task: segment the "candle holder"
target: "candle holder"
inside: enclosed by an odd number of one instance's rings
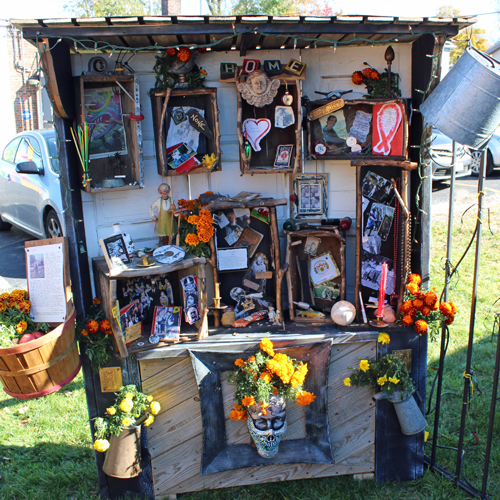
[[[214,297],[214,307],[217,309],[219,309],[221,304],[221,297]]]
[[[384,317],[379,317],[377,316],[376,320],[370,320],[369,323],[372,326],[378,328],[384,328],[388,326],[388,323],[385,323],[382,318]]]

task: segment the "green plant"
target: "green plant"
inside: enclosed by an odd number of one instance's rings
[[[260,404],[262,413],[266,415],[267,402],[271,394],[278,394],[287,399],[296,400],[299,405],[304,406],[309,405],[315,399],[315,395],[303,390],[303,385],[308,369],[306,364],[291,358],[283,353],[275,353],[272,342],[265,337],[261,342],[258,351],[245,361],[238,358],[235,362],[235,367],[232,374],[228,376],[228,381],[237,386],[234,397],[236,404],[230,415],[232,420],[247,420],[247,408],[256,404]]]
[[[35,323],[34,319],[30,316],[31,304],[29,300],[28,292],[24,290],[14,290],[13,292],[0,294],[0,348],[4,348],[11,347],[14,341],[27,333],[32,333],[36,331],[47,333],[51,327],[46,323]]]
[[[414,392],[415,387],[408,373],[406,364],[399,358],[391,354],[386,354],[381,357],[379,361],[360,360],[359,367],[354,374],[344,380],[344,385],[349,386],[353,385],[369,387],[376,391],[380,388],[385,393],[391,397],[396,391],[401,393],[403,400]]]
[[[95,298],[85,319],[77,322],[77,340],[79,341],[90,361],[92,369],[97,372],[112,358],[114,351],[112,341],[112,331],[110,323],[105,317],[104,313],[100,307],[100,300]]]
[[[365,97],[372,98],[388,98],[396,96],[401,96],[401,91],[399,87],[400,78],[398,73],[391,72],[391,89],[389,92],[389,74],[386,68],[382,74],[369,66],[362,71],[355,71],[352,76],[352,81],[357,85],[365,84],[367,91]]]
[[[138,390],[134,384],[121,387],[116,396],[115,404],[107,409],[105,417],[96,417],[94,420],[95,431],[94,436],[95,437],[94,448],[98,451],[103,452],[107,450],[109,446],[108,438],[112,435],[119,435],[123,427],[128,427],[143,424],[149,426],[161,409],[160,403],[153,401],[153,396],[147,396]]]

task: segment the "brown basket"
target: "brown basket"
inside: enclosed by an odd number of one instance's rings
[[[76,312],[73,306],[67,320],[45,335],[35,340],[7,348],[0,348],[0,379],[4,386],[4,391],[11,396],[20,399],[31,399],[41,397],[57,391],[71,382],[78,373],[81,367],[81,363],[75,338],[75,322]]]

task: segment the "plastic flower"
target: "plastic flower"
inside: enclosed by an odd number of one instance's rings
[[[390,343],[390,336],[386,333],[381,332],[378,337],[378,342],[384,345],[386,345]]]
[[[193,246],[197,246],[199,243],[199,239],[197,235],[195,234],[188,234],[185,239],[185,241],[188,245]]]
[[[398,378],[394,377],[389,377],[389,382],[397,385],[400,381]]]
[[[168,54],[166,55],[172,56],[176,54],[176,52],[175,48],[174,48],[170,47],[172,48],[167,48],[166,53]]]
[[[418,293],[419,289],[419,288],[418,284],[411,282],[407,284],[406,287],[410,294],[415,295]]]
[[[350,387],[351,385],[351,381],[350,377],[348,377],[344,379],[343,382],[346,387]]]
[[[428,325],[426,321],[422,320],[417,320],[415,323],[415,329],[417,333],[422,335],[426,333],[428,329]]]
[[[352,75],[352,82],[357,85],[361,85],[363,82],[363,73],[360,71],[355,71]]]
[[[130,418],[126,417],[122,419],[121,424],[124,427],[128,427],[132,425],[132,420]]]
[[[255,402],[254,396],[244,396],[246,397],[242,398],[242,402],[243,406],[248,407],[254,406]]]
[[[273,346],[272,342],[268,339],[264,337],[261,341],[259,346],[261,350],[268,354],[269,356],[274,357],[275,353],[274,354]]]
[[[408,279],[408,283],[414,283],[418,285],[421,283],[421,279],[420,275],[413,273],[409,275]]]
[[[148,426],[152,424],[154,421],[154,417],[153,415],[149,415],[145,421],[143,423],[144,426]]]
[[[160,412],[161,408],[161,406],[159,402],[154,401],[150,403],[151,414],[155,416]]]
[[[363,371],[366,372],[370,368],[370,364],[369,364],[368,360],[361,360],[359,364],[359,368]]]
[[[181,47],[179,50],[178,54],[177,52],[177,58],[182,62],[188,62],[191,58],[191,52],[188,48],[184,47]]]
[[[19,334],[23,334],[27,327],[27,322],[23,320],[19,322],[16,327],[16,332]]]
[[[385,375],[383,376],[378,378],[377,381],[378,385],[383,386],[388,380],[386,376]]]
[[[109,447],[109,441],[105,439],[99,439],[94,442],[94,449],[99,452],[105,452]]]
[[[86,326],[86,330],[89,332],[87,333],[93,334],[97,333],[99,326],[99,324],[94,320],[90,320],[92,321],[87,321]]]
[[[131,411],[133,407],[133,401],[129,399],[125,399],[120,403],[120,407],[123,412],[127,413]]]
[[[114,407],[110,407],[106,409],[106,411],[110,416],[111,414],[111,416],[116,414],[116,409]]]
[[[414,321],[414,317],[412,315],[408,314],[406,315],[404,315],[402,319],[402,324],[405,326],[410,326],[412,325]]]
[[[96,305],[100,305],[101,303],[100,299],[96,297],[96,298],[93,299],[93,304]]]
[[[296,401],[299,406],[306,406],[311,404],[316,398],[316,396],[312,393],[305,391],[303,391],[297,395]]]
[[[236,360],[234,364],[238,367],[240,367],[244,366],[245,362],[241,359],[240,358]]]
[[[210,155],[207,154],[203,156],[202,160],[203,166],[210,169],[213,166],[217,159],[215,154],[213,153]]]

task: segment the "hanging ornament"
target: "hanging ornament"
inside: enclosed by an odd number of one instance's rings
[[[314,151],[317,155],[322,156],[326,154],[327,150],[326,144],[322,142],[318,141],[314,146]]]
[[[249,142],[247,141],[245,141],[244,147],[246,159],[249,161],[251,160],[252,152],[252,150]]]
[[[286,89],[285,93],[282,97],[282,101],[286,106],[290,106],[293,102],[293,97],[288,91],[288,85],[286,81],[285,80]]]

